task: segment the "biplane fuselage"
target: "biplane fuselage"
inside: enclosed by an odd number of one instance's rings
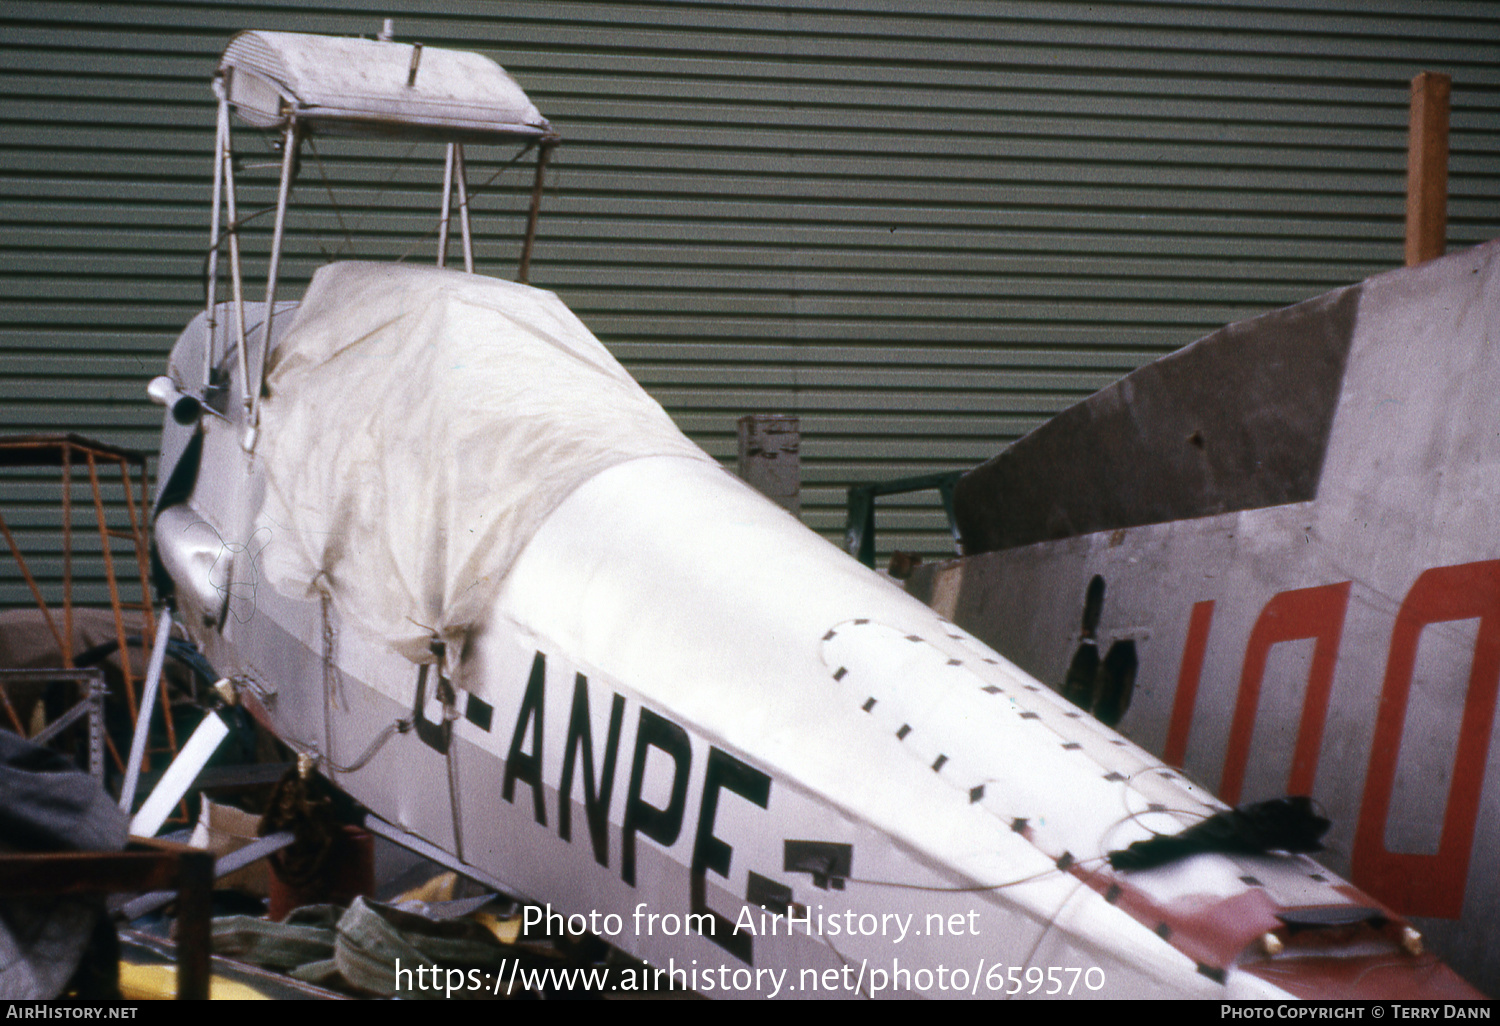
[[[176,343],[169,369],[155,540],[182,623],[259,719],[369,810],[372,827],[589,929],[690,989],[734,996],[939,996],[1208,997],[1472,995],[1403,921],[1301,854],[1198,854],[1146,871],[1111,870],[1108,852],[1203,821],[1225,807],[1189,779],[1081,712],[970,635],[822,540],[693,447],[555,296],[473,274],[403,265],[335,264],[321,269],[298,307],[274,307],[274,254],[266,304],[244,302],[235,258],[236,302],[209,306]],[[276,64],[249,44],[296,51],[306,39],[260,34],[230,47],[264,70]],[[286,176],[303,127],[285,90]],[[371,61],[425,75],[400,43]],[[221,77],[221,156],[235,94]],[[463,153],[450,151],[461,198]],[[445,66],[430,49],[420,67]]]

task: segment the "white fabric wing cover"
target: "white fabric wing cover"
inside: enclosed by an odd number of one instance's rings
[[[269,532],[262,568],[270,585],[290,597],[312,598],[326,590],[343,617],[415,661],[430,661],[429,640],[437,633],[453,646],[491,607],[501,581],[538,525],[579,485],[606,468],[637,457],[669,455],[710,462],[555,295],[517,284],[443,269],[343,262],[318,271],[269,370],[260,448],[267,488],[257,528]]]

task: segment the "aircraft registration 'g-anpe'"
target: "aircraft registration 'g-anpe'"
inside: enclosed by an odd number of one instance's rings
[[[371,811],[371,825],[588,928],[641,960],[666,983],[714,996],[1476,997],[1403,919],[1300,853],[1191,853],[1145,869],[1111,868],[1108,853],[1198,824],[1226,808],[1205,791],[807,529],[697,449],[555,296],[522,285],[440,268],[341,262],[319,269],[300,304],[275,307],[274,266],[265,304],[244,302],[234,257],[235,303],[208,306],[180,337],[156,394],[168,401],[154,536],[181,622],[258,718]],[[287,175],[304,126],[287,100]],[[418,72],[403,43],[378,65]],[[221,79],[220,155],[234,95]],[[258,41],[283,48],[315,44],[261,33]],[[462,195],[462,151],[449,150]]]
[[[1055,418],[959,481],[955,504],[968,558],[921,570],[909,587],[1023,666],[1234,803],[1290,793],[1315,797],[1333,821],[1324,858],[1389,907],[1410,917],[1453,968],[1488,992],[1500,990],[1500,744],[1493,743],[1500,664],[1500,558],[1488,502],[1500,478],[1495,406],[1500,390],[1500,243],[1491,242],[1230,326],[1140,370]]]

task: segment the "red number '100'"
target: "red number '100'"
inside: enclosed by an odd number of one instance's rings
[[[1420,575],[1407,593],[1395,618],[1355,834],[1352,867],[1353,880],[1402,914],[1457,918],[1461,915],[1500,679],[1500,560],[1429,569]],[[1388,852],[1385,835],[1420,635],[1429,624],[1478,619],[1479,623],[1444,809],[1438,851],[1431,855]],[[1239,801],[1269,648],[1283,641],[1313,639],[1315,646],[1287,783],[1288,793],[1309,795],[1312,791],[1351,584],[1344,583],[1280,592],[1262,610],[1248,640],[1224,764],[1220,795],[1231,804]],[[1166,762],[1180,766],[1184,759],[1214,605],[1212,600],[1197,603],[1192,610],[1164,753]]]

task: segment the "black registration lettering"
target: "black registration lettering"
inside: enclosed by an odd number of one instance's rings
[[[563,840],[571,842],[571,805],[572,785],[578,754],[582,753],[585,814],[596,861],[602,866],[608,866],[608,812],[613,785],[625,704],[624,697],[613,694],[607,737],[600,772],[596,779],[589,706],[587,677],[577,673],[576,678],[558,797],[558,833]]]
[[[712,915],[714,927],[709,935],[713,941],[748,964],[753,964],[753,938],[749,933],[737,933],[733,923],[706,905],[706,871],[710,869],[722,877],[728,878],[733,848],[713,834],[720,789],[728,789],[763,808],[767,807],[771,784],[770,777],[714,746],[709,753],[694,846],[690,885],[691,912]]]
[[[535,656],[526,690],[514,729],[504,772],[502,795],[506,801],[514,803],[515,782],[519,780],[529,785],[533,792],[535,821],[543,826],[547,823],[545,810],[542,773],[544,698],[546,670],[545,655],[539,652]],[[529,754],[522,751],[528,723],[531,727],[532,749]]]
[[[622,880],[635,887],[635,844],[637,830],[666,848],[675,843],[681,831],[691,760],[691,748],[688,736],[682,727],[642,707],[640,714],[622,832]],[[656,808],[642,799],[641,794],[648,752],[655,747],[673,760],[673,779],[670,799],[665,809]]]

